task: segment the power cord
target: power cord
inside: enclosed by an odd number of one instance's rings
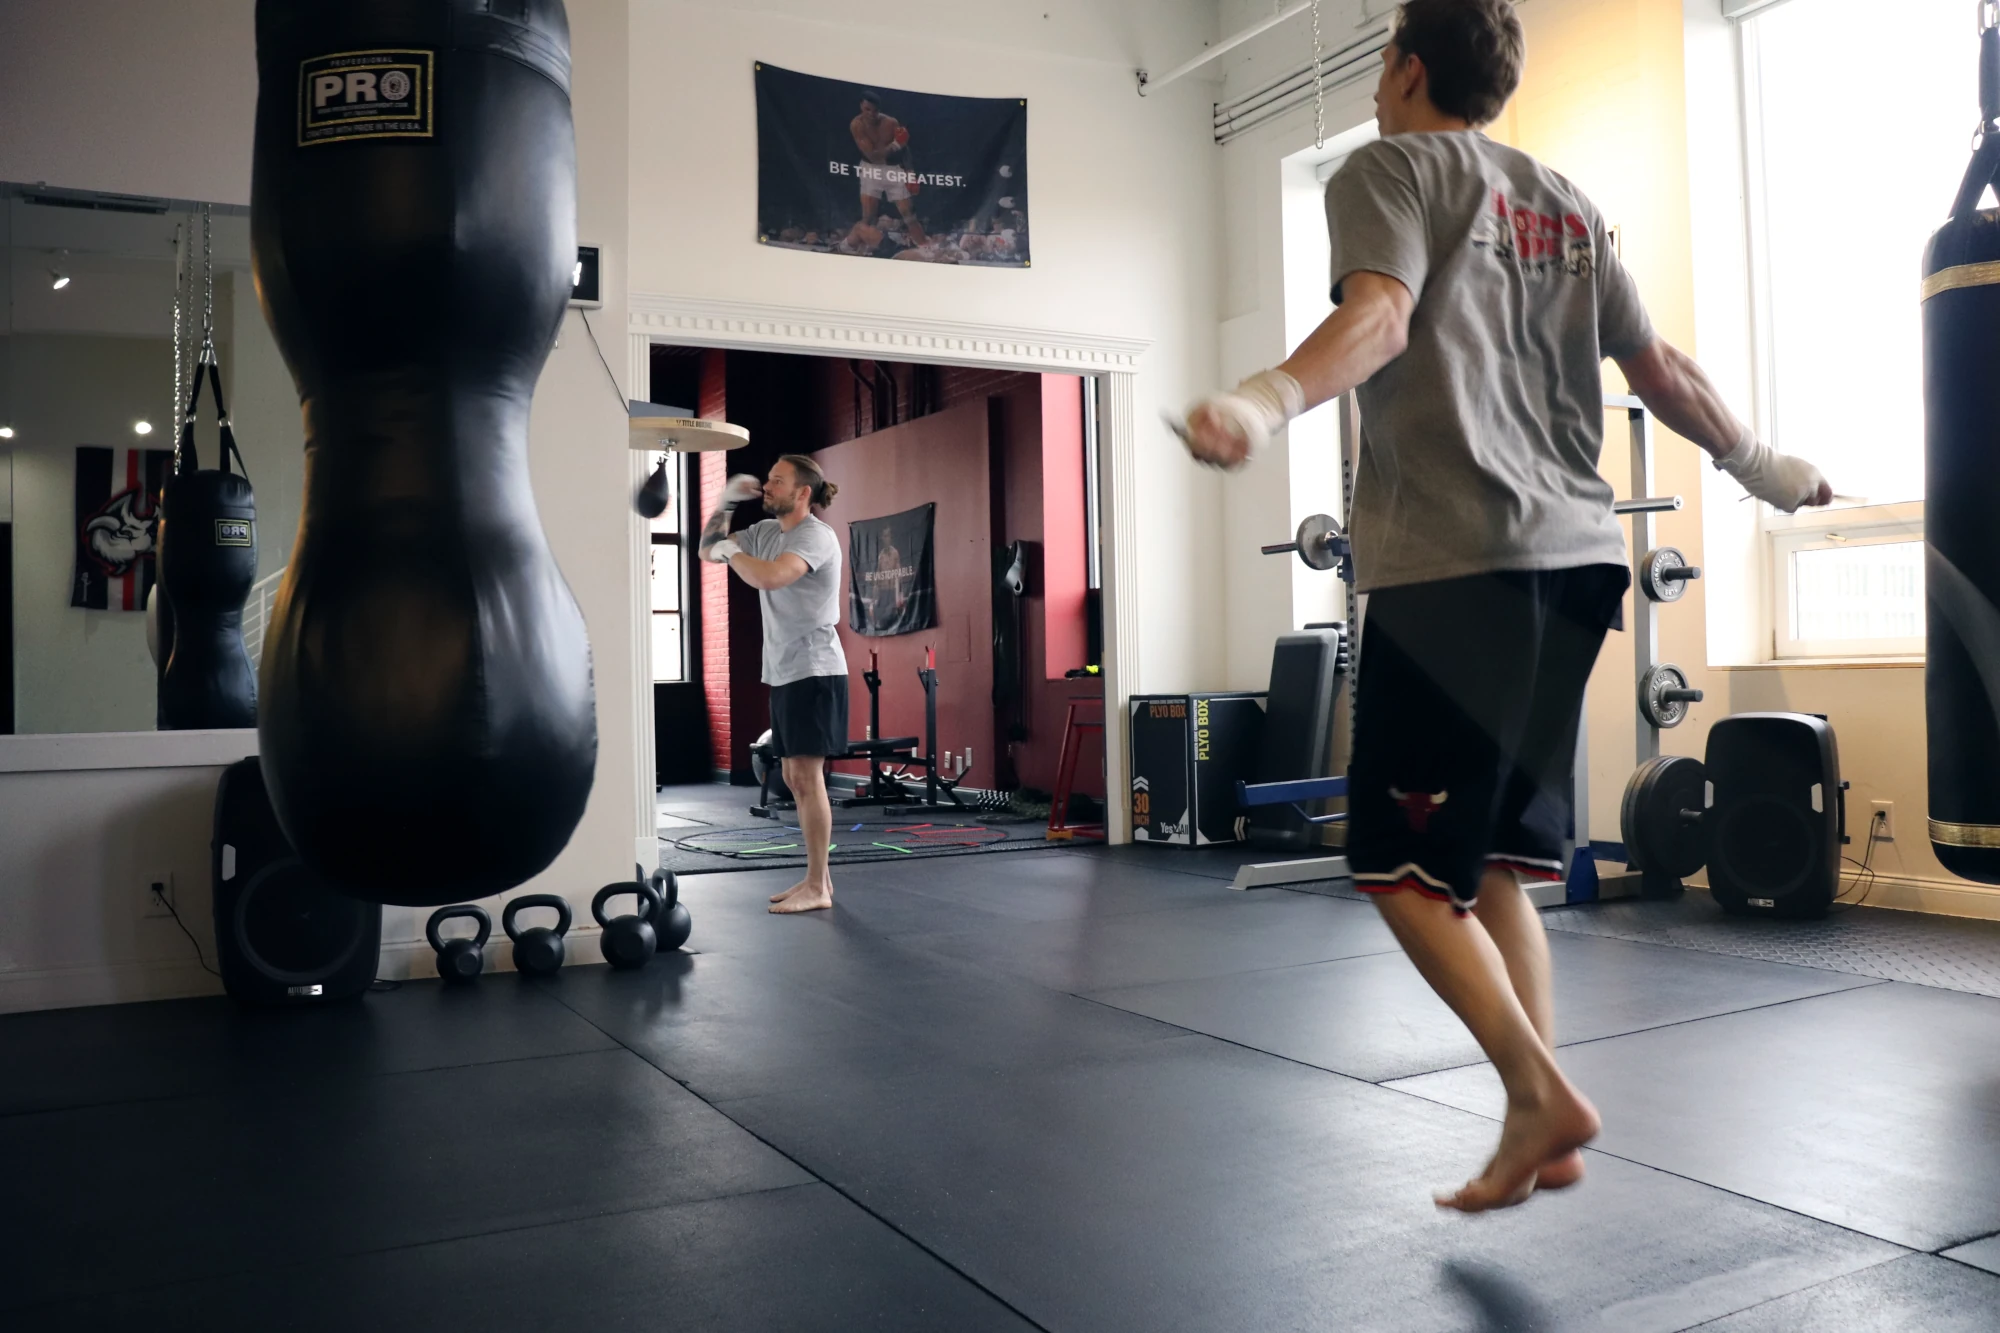
[[[628,410],[628,403],[624,392],[620,387],[616,376],[610,366],[595,332],[589,321],[587,311],[579,308],[579,315],[610,381],[621,412]]]
[[[1865,882],[1866,886],[1860,899],[1849,902],[1840,897],[1835,898],[1834,910],[1844,912],[1865,905],[1878,883],[1878,877],[1872,868],[1872,860],[1876,844],[1883,840],[1882,828],[1887,824],[1887,814],[1879,810],[1871,817],[1864,860],[1856,861],[1851,857],[1843,856],[1842,860],[1856,867],[1859,872],[1848,887],[1847,893]]]
[[[207,963],[199,943],[180,916],[174,904],[165,894],[163,884],[157,882],[152,885],[150,890],[155,900],[165,908],[181,931],[189,940],[195,951],[197,959],[204,971],[220,979],[221,974]]]

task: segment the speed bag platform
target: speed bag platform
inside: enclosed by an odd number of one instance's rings
[[[245,1003],[279,1005],[309,1004],[353,997],[365,991],[375,978],[379,956],[381,908],[343,894],[302,864],[274,819],[258,759],[246,758],[225,770],[218,789],[212,846],[213,917],[222,979],[229,994]]]
[[[259,746],[277,815],[303,861],[353,894],[381,903],[429,906],[486,898],[545,870],[571,838],[591,792],[597,749],[591,657],[584,619],[541,528],[526,458],[531,395],[564,316],[576,252],[576,155],[569,94],[569,33],[559,0],[262,0],[256,6],[259,89],[252,169],[252,263],[264,310],[301,396],[307,464],[300,528],[266,635],[260,685]]]

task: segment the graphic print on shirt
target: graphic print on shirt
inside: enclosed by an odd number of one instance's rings
[[[1576,278],[1589,278],[1595,270],[1594,240],[1588,224],[1581,215],[1571,212],[1560,216],[1513,203],[1502,190],[1491,191],[1491,205],[1471,240],[1474,248],[1490,251],[1497,260],[1519,264],[1524,273],[1538,277],[1560,272]]]

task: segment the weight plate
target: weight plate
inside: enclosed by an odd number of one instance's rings
[[[1664,577],[1665,570],[1687,567],[1686,557],[1678,548],[1662,547],[1648,552],[1641,564],[1642,573],[1641,588],[1648,598],[1656,602],[1672,602],[1680,600],[1686,592],[1687,581],[1678,579],[1670,580]]]
[[[1669,700],[1663,696],[1669,690],[1683,690],[1687,688],[1687,680],[1682,670],[1672,664],[1658,664],[1649,669],[1639,686],[1639,705],[1645,716],[1658,728],[1669,729],[1678,726],[1687,717],[1687,704],[1680,700]]]
[[[1696,873],[1708,860],[1708,838],[1704,820],[1700,818],[1706,799],[1706,770],[1701,761],[1682,756],[1662,756],[1653,761],[1645,783],[1634,801],[1633,821],[1643,847],[1651,858],[1646,868],[1679,879]]]
[[[1309,567],[1321,571],[1332,570],[1339,564],[1340,556],[1329,539],[1342,536],[1338,522],[1329,515],[1313,514],[1302,520],[1296,532],[1295,543],[1300,559]]]
[[[1641,763],[1628,781],[1621,804],[1620,824],[1621,838],[1626,846],[1628,867],[1643,868],[1647,860],[1647,850],[1644,844],[1644,831],[1638,818],[1639,803],[1652,774],[1661,763],[1661,757],[1656,756]]]

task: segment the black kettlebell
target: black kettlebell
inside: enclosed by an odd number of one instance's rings
[[[572,912],[566,900],[553,894],[532,894],[511,899],[503,910],[502,927],[513,944],[513,960],[517,971],[533,976],[552,975],[562,967],[565,952],[564,937],[572,923]],[[558,921],[555,927],[533,927],[516,932],[516,916],[528,908],[550,908],[558,913]]]
[[[603,931],[600,944],[604,958],[614,969],[627,970],[642,967],[651,960],[657,949],[654,921],[662,904],[661,897],[652,885],[641,880],[607,884],[596,893],[591,904],[592,915]],[[608,899],[630,893],[640,899],[641,911],[636,915],[629,915],[607,920],[604,907]]]
[[[489,914],[477,905],[463,904],[442,907],[430,915],[426,925],[426,939],[437,954],[436,965],[439,976],[448,982],[466,982],[477,978],[483,970],[483,949],[490,937],[492,925]],[[473,937],[442,938],[440,928],[443,922],[457,917],[474,920],[478,929]]]
[[[669,872],[656,871],[651,880],[658,893],[660,906],[652,916],[658,951],[667,952],[679,949],[685,944],[691,933],[691,917],[687,908],[679,902],[677,878]]]

